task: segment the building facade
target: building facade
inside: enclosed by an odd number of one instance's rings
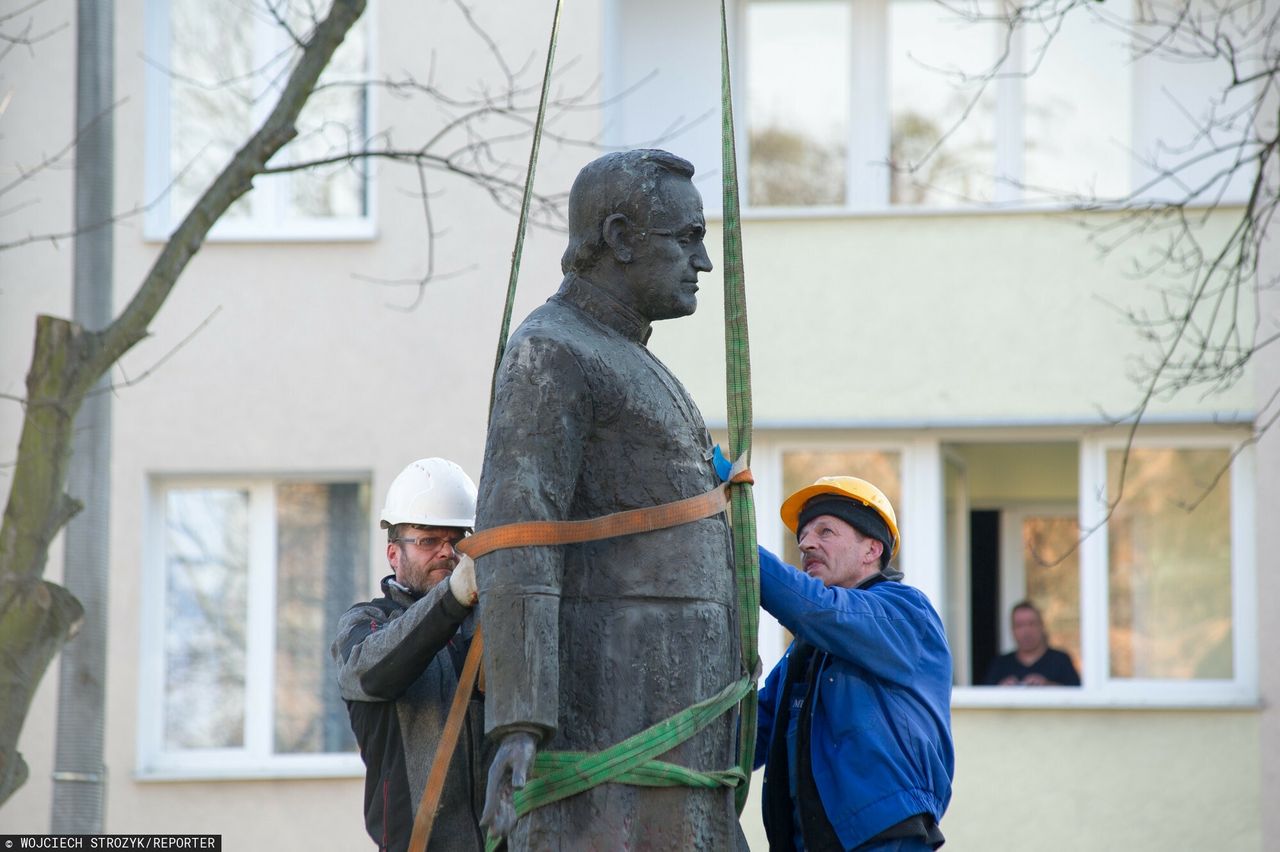
[[[1196,105],[1211,102],[1222,80],[1194,67],[1133,60],[1133,47],[1082,14],[1046,50],[1029,34],[1012,53],[1023,69],[966,88],[978,61],[999,56],[1000,30],[948,20],[924,0],[744,0],[730,5],[756,425],[753,461],[761,543],[795,555],[775,511],[786,494],[823,473],[853,473],[877,481],[897,505],[904,541],[899,564],[943,614],[955,656],[956,793],[943,827],[954,849],[1272,849],[1280,827],[1265,803],[1280,797],[1280,683],[1267,653],[1280,650],[1272,518],[1280,507],[1280,437],[1254,431],[1272,415],[1280,362],[1269,352],[1216,393],[1158,394],[1132,439],[1123,417],[1142,397],[1133,373],[1150,351],[1133,317],[1156,316],[1166,297],[1132,269],[1164,245],[1153,232],[1098,250],[1125,222],[1121,209],[1079,210],[1082,196],[1172,192],[1146,155],[1186,143]],[[227,848],[366,848],[360,812],[362,772],[326,662],[334,618],[387,572],[376,514],[391,478],[414,457],[446,455],[478,477],[492,362],[515,223],[486,193],[437,171],[381,162],[263,178],[211,235],[151,328],[117,370],[112,455],[106,831],[221,833]],[[234,4],[124,0],[116,4],[116,226],[115,304],[126,303],[176,220],[268,105],[274,60],[289,43],[277,20]],[[561,92],[582,94],[543,147],[538,189],[561,192],[596,150],[564,139],[618,146],[657,144],[693,160],[707,205],[712,260],[720,266],[718,5],[608,0],[569,8],[559,46]],[[455,5],[371,2],[289,157],[309,158],[372,138],[419,145],[473,103],[493,107],[507,74]],[[40,6],[35,31],[66,28],[2,61],[6,160],[29,166],[73,137],[74,4]],[[70,313],[70,251],[45,242],[0,253],[0,394],[21,395],[36,313]],[[725,426],[720,269],[705,279],[694,317],[656,326],[650,346],[684,381],[715,429]],[[1038,690],[980,686],[991,656],[1010,649],[1009,608],[1031,597],[1082,674],[1082,687]],[[0,812],[3,831],[48,831],[57,691],[52,668],[42,684],[20,742],[33,777]],[[537,81],[552,9],[476,4],[474,15],[527,85]],[[70,172],[49,168],[29,181],[31,204],[0,220],[4,234],[63,232],[70,218]],[[534,228],[526,248],[516,320],[555,291],[563,233]],[[1207,245],[1231,232],[1247,186],[1232,182],[1196,234]],[[1239,324],[1266,339],[1280,321],[1274,293],[1243,300]],[[766,667],[785,650],[783,631],[765,618],[760,637]],[[20,407],[0,407],[0,446],[17,447]],[[442,108],[406,98],[411,79],[455,98]],[[765,848],[755,806],[743,820],[754,847]],[[913,161],[938,144],[921,169],[888,168]],[[501,151],[518,164],[524,139]],[[350,86],[366,72],[382,84]]]

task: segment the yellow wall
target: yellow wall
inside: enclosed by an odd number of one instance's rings
[[[1099,422],[1099,409],[1121,414],[1140,398],[1129,374],[1133,357],[1141,352],[1136,333],[1108,302],[1127,307],[1155,305],[1150,285],[1127,277],[1128,250],[1102,259],[1075,214],[955,215],[752,219],[743,225],[756,426],[785,424],[1035,422]],[[724,419],[722,284],[719,269],[704,280],[695,317],[657,324],[650,344],[687,384],[710,420]],[[1189,415],[1252,409],[1252,389],[1246,380],[1225,393],[1204,399],[1193,393],[1153,409],[1158,414]],[[719,223],[711,223],[710,253],[719,264]]]
[[[1259,718],[1256,711],[1076,711],[971,709],[952,711],[958,762],[953,801],[943,825],[950,850],[1077,852],[1081,850],[1156,850],[1249,852],[1265,848],[1261,837],[1258,789],[1260,767]]]

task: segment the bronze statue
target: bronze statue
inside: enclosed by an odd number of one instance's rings
[[[526,779],[536,749],[598,752],[716,693],[741,676],[730,538],[724,514],[668,529],[576,545],[504,549],[477,560],[487,675],[486,728],[500,745],[490,773],[484,823],[516,849],[727,849],[744,846],[730,789],[654,788],[610,783],[536,810],[512,826],[511,789]],[[477,529],[530,520],[578,520],[692,497],[717,486],[710,438],[701,414],[679,381],[646,347],[651,322],[690,315],[696,309],[697,275],[713,268],[703,244],[705,223],[691,163],[664,151],[639,150],[605,155],[580,171],[569,197],[570,242],[562,261],[564,280],[559,292],[527,318],[512,335],[501,366],[479,490]],[[728,713],[660,759],[701,771],[734,767],[736,715]]]

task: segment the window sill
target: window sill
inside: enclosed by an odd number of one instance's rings
[[[166,762],[135,770],[132,777],[139,782],[242,781],[296,779],[333,779],[364,778],[365,767],[357,754],[343,755],[308,756],[304,759],[283,758],[271,761],[230,761],[181,763],[171,759]]]
[[[1257,710],[1262,706],[1255,691],[1236,686],[1226,686],[1207,689],[1192,689],[1183,684],[1158,683],[1150,685],[1127,685],[1123,688],[1093,689],[1073,687],[956,687],[953,691],[951,706],[953,710],[983,709],[1106,710]]]
[[[820,206],[743,207],[740,214],[743,221],[905,218],[942,218],[968,216],[1000,216],[1038,214],[1072,214],[1122,212],[1131,209],[1119,204],[1102,204],[1087,206],[1058,201],[1039,201],[1033,202],[1013,201],[1006,202],[945,207],[931,207],[927,205],[866,207]],[[1225,199],[1215,204],[1186,204],[1187,209],[1205,210],[1243,207],[1246,201]],[[723,210],[707,210],[706,219],[713,221],[723,221]]]
[[[320,222],[302,222],[273,226],[257,226],[248,222],[227,223],[215,225],[206,238],[206,243],[255,243],[371,242],[378,238],[377,226],[372,219],[351,219]],[[163,243],[169,241],[173,231],[149,226],[144,229],[143,240],[150,243]]]

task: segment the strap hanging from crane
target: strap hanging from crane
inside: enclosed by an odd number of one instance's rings
[[[752,432],[752,407],[749,346],[732,97],[731,76],[725,0],[720,2],[723,205],[723,263],[727,406],[730,456],[749,464]],[[736,808],[740,816],[745,807],[755,750],[758,700],[754,677],[758,667],[759,563],[754,502],[751,487],[740,486],[732,489],[730,514],[738,603],[742,660],[752,685],[739,704],[739,767],[746,780],[735,790]]]
[[[442,735],[432,762],[424,792],[416,812],[408,852],[424,852],[432,832],[449,766],[456,748],[468,704],[480,668],[483,644],[483,626],[477,625],[459,680]],[[538,110],[536,117],[512,260],[491,385],[489,412],[491,417],[496,394],[496,380],[508,338],[530,205],[532,199],[535,173],[549,96],[554,60],[564,0],[557,0],[553,16]]]
[[[754,506],[748,462],[750,453],[752,413],[748,334],[725,0],[720,0],[721,58],[724,281],[727,401],[731,456],[738,460],[725,485],[690,500],[577,522],[531,522],[479,532],[459,548],[473,557],[505,547],[585,541],[671,526],[722,512],[728,491],[744,676],[715,695],[599,753],[541,752],[535,757],[532,780],[513,796],[518,815],[610,781],[648,786],[734,786],[737,813],[745,806],[754,752],[757,704],[759,573]],[[409,848],[413,852],[425,850],[478,667],[484,635],[477,627],[418,811]],[[736,769],[700,772],[653,759],[687,739],[736,704],[739,709],[739,755]],[[496,380],[507,341],[563,3],[557,0],[537,120],[535,127],[491,389],[490,416],[496,394]],[[494,849],[500,841],[491,837],[487,848]]]

